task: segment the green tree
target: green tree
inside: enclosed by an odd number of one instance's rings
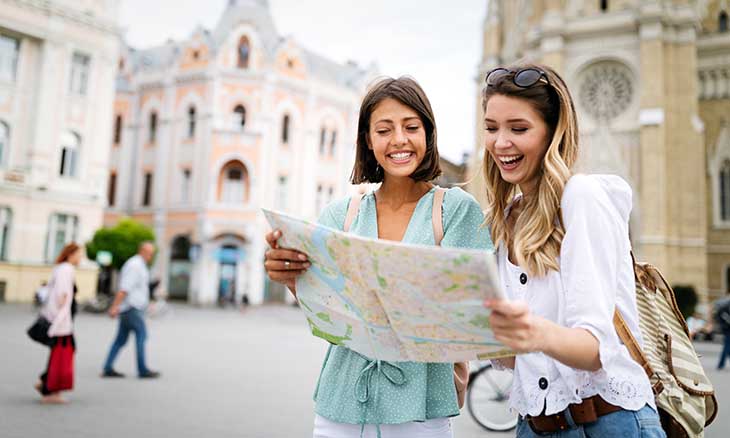
[[[675,295],[675,299],[680,310],[686,321],[686,319],[694,314],[696,305],[698,304],[698,297],[694,287],[690,285],[675,285],[673,288]]]
[[[117,223],[117,225],[111,228],[102,228],[96,231],[91,241],[87,242],[86,247],[87,257],[92,260],[96,260],[96,256],[99,251],[109,251],[112,255],[112,266],[116,269],[121,269],[122,265],[131,257],[136,254],[139,244],[144,241],[155,241],[155,236],[152,229],[130,218],[124,218]]]

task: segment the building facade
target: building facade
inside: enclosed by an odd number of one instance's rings
[[[57,0],[40,2],[28,0],[0,0],[0,301],[30,301],[36,288],[48,278],[53,261],[62,247],[72,241],[84,244],[102,224],[109,153],[107,146],[111,137],[111,127],[108,122],[114,102],[114,80],[118,53],[117,0]],[[80,298],[95,293],[96,269],[88,262],[76,272]]]
[[[153,273],[170,296],[202,304],[246,298],[252,303],[285,299],[285,292],[266,282],[262,261],[266,245],[263,237],[268,228],[260,208],[276,209],[313,220],[326,203],[350,190],[347,182],[353,158],[357,111],[366,85],[374,75],[352,63],[341,65],[316,54],[277,33],[266,0],[230,0],[214,30],[196,28],[185,41],[169,41],[162,46],[139,50],[123,45],[119,62],[111,144],[111,161],[108,169],[106,225],[113,225],[123,216],[129,216],[154,228],[159,249]]]
[[[576,102],[582,132],[580,172],[618,174],[629,182],[634,192],[634,203],[630,226],[634,249],[640,259],[649,261],[661,268],[672,284],[687,284],[695,287],[703,298],[715,298],[730,291],[730,76],[730,34],[727,27],[730,6],[726,0],[490,0],[484,24],[483,54],[478,71],[478,88],[482,88],[485,75],[493,67],[521,60],[544,62],[564,75]],[[471,167],[476,172],[483,157],[482,124],[478,122],[476,151]],[[478,197],[484,191],[478,178],[470,188]],[[481,97],[477,97],[478,120],[482,120]]]

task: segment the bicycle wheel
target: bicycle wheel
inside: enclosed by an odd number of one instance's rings
[[[490,431],[507,431],[516,427],[518,419],[517,414],[510,411],[509,406],[509,393],[513,378],[511,372],[505,370],[501,371],[494,369],[491,364],[487,364],[471,374],[468,389],[466,402],[468,411],[472,418],[483,428]]]

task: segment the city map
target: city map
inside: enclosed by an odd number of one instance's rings
[[[498,284],[496,262],[493,254],[487,251],[406,244],[389,241],[363,238],[272,211],[263,211],[272,228],[281,230],[283,236],[278,240],[279,247],[294,249],[307,254],[312,265],[296,282],[297,298],[313,334],[334,344],[347,347],[367,357],[386,361],[453,362],[511,356],[512,352],[495,340],[489,326],[489,310],[483,307],[483,300],[503,296]]]

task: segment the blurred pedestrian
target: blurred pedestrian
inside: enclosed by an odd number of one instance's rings
[[[715,319],[723,334],[723,348],[720,355],[717,367],[718,371],[724,369],[726,358],[730,357],[730,299],[718,303],[716,310]]]
[[[61,390],[70,390],[73,386],[73,354],[75,350],[75,341],[73,335],[73,319],[75,312],[74,302],[75,286],[74,282],[75,268],[80,263],[82,256],[82,248],[74,243],[70,243],[61,250],[47,286],[47,294],[40,314],[51,323],[48,334],[51,339],[51,352],[46,370],[41,376],[35,387],[42,395],[42,403],[58,404],[67,402],[61,395]],[[65,376],[62,383],[57,376],[61,375]],[[58,353],[62,348],[65,352],[61,357]]]
[[[137,369],[139,378],[156,378],[160,376],[159,372],[150,370],[147,366],[145,356],[145,344],[147,337],[146,325],[144,319],[144,313],[149,303],[150,297],[149,285],[150,285],[148,264],[152,262],[155,252],[154,242],[145,241],[139,246],[137,255],[133,256],[123,265],[120,276],[120,289],[117,293],[108,313],[113,318],[119,317],[118,331],[103,368],[102,377],[124,377],[124,374],[115,371],[113,367],[116,358],[120,350],[127,342],[130,332],[134,332],[136,343]]]

